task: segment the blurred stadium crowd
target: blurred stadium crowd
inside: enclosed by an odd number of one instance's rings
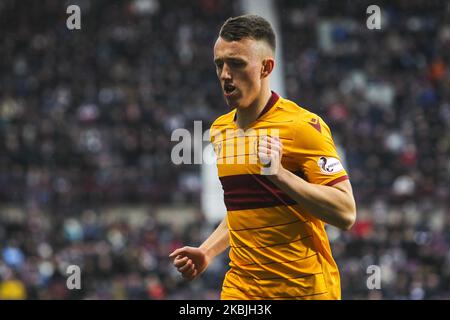
[[[66,3],[58,1],[7,1],[0,4],[0,299],[217,299],[227,264],[226,254],[220,257],[200,279],[188,284],[181,281],[166,257],[172,249],[185,244],[198,245],[213,228],[200,213],[193,222],[182,228],[158,220],[154,214],[160,206],[194,206],[199,211],[201,185],[198,166],[176,166],[170,161],[171,133],[176,128],[192,128],[194,120],[201,120],[209,126],[217,116],[226,112],[212,61],[212,47],[221,24],[227,17],[241,14],[238,2],[216,0],[182,1],[139,0],[117,1],[72,1],[82,9],[82,30],[70,32],[66,27]],[[286,97],[319,114],[330,126],[350,174],[358,206],[358,220],[351,231],[342,233],[333,228],[328,229],[334,256],[340,267],[343,299],[450,299],[450,6],[444,1],[378,1],[383,13],[381,30],[368,30],[365,25],[368,2],[334,1],[284,1],[276,1],[280,18],[286,83]],[[80,265],[82,272],[82,290],[67,290],[65,269],[70,264]],[[137,205],[146,205],[145,214],[135,222],[126,214],[112,217],[110,208]],[[369,265],[379,265],[382,271],[381,290],[368,290],[366,269]]]

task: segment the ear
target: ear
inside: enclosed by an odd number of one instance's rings
[[[273,58],[267,58],[262,61],[261,78],[265,78],[269,76],[270,75],[274,68],[274,64],[275,62]]]

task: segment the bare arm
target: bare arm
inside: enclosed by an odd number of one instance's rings
[[[327,223],[342,229],[347,230],[351,228],[355,221],[356,217],[356,207],[351,185],[348,179],[332,186],[328,186],[309,183],[286,169],[281,168],[277,174],[272,176],[268,176],[269,179],[299,204],[306,211],[310,214]]]
[[[227,225],[226,219],[225,217],[215,230],[203,243],[199,248],[203,250],[205,253],[211,260],[224,251],[229,247],[229,233]]]
[[[206,270],[210,262],[218,255],[228,248],[229,244],[229,234],[226,219],[225,217],[215,230],[204,242],[200,247],[196,248],[187,246],[177,249],[170,254],[169,258],[173,259],[173,264],[182,275],[186,279],[192,280]]]
[[[277,137],[262,137],[258,150],[258,155],[262,163],[267,165],[264,166],[264,172],[271,181],[294,200],[308,213],[327,223],[342,229],[347,230],[351,228],[355,221],[356,217],[356,206],[350,182],[347,180],[337,183],[332,186],[328,186],[309,183],[300,177],[285,169],[281,164],[282,151],[283,147],[281,142]]]

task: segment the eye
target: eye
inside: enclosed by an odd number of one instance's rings
[[[229,62],[231,67],[240,68],[245,66],[245,62],[243,61],[237,60],[233,60]]]

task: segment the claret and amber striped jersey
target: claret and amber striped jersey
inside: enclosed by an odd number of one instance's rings
[[[235,122],[236,109],[218,118],[211,127],[211,141],[216,152],[219,177],[224,191],[224,199],[227,210],[227,223],[230,235],[230,269],[224,278],[221,299],[340,299],[340,281],[338,268],[333,258],[323,222],[302,210],[301,206],[271,182],[262,172],[262,165],[257,161],[256,150],[257,138],[263,135],[278,135],[283,144],[282,166],[311,183],[331,186],[348,178],[336,150],[329,128],[321,118],[272,92],[272,96],[258,119],[244,130],[239,130]]]

